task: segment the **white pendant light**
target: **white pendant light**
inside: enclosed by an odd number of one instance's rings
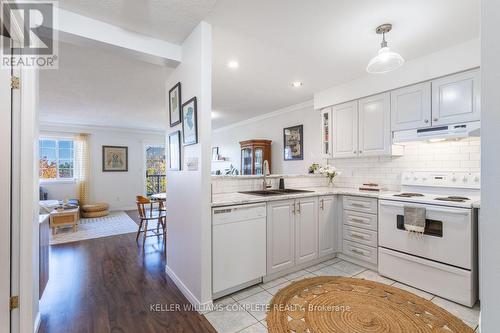
[[[385,34],[392,30],[392,24],[384,24],[376,27],[376,33],[384,35],[381,44],[381,48],[378,52],[378,55],[371,59],[368,64],[366,69],[368,73],[373,73],[377,74],[390,72],[402,66],[405,60],[403,59],[401,55],[397,53],[390,50],[385,39]]]

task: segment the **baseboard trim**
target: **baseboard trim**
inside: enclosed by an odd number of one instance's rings
[[[203,314],[208,312],[212,310],[213,304],[212,300],[203,303],[198,300],[193,294],[190,290],[180,279],[168,265],[166,265],[165,270],[166,274],[172,279],[174,283],[188,300],[197,312]]]
[[[41,324],[41,317],[40,312],[38,312],[35,318],[34,325],[34,331],[32,332],[36,333],[38,332]]]

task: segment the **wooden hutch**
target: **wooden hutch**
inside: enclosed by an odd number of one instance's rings
[[[269,170],[271,173],[271,140],[248,140],[240,142],[241,154],[241,169],[240,171],[241,175],[263,175],[263,166],[264,160],[267,160],[269,164]]]

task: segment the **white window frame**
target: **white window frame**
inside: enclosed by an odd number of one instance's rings
[[[75,170],[76,153],[75,144],[75,139],[72,137],[59,137],[43,136],[39,136],[39,151],[40,149],[40,140],[51,140],[56,142],[56,149],[55,147],[56,153],[56,178],[39,178],[40,184],[49,183],[49,184],[58,183],[76,183]],[[73,141],[73,178],[59,178],[59,141]],[[40,156],[38,156],[38,164],[40,160]]]

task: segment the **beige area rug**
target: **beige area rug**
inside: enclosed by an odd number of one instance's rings
[[[111,212],[107,217],[91,218],[80,218],[76,233],[73,232],[71,227],[65,228],[58,228],[57,233],[51,236],[50,244],[52,245],[72,242],[84,240],[111,236],[135,232],[138,230],[138,226],[124,211],[120,211],[116,212]]]
[[[397,332],[470,333],[474,331],[459,319],[431,302],[398,288],[371,281],[361,279],[338,277],[313,277],[296,282],[281,290],[273,297],[267,317],[267,326],[270,333],[294,332],[337,333],[343,332],[348,333],[354,332],[359,333]]]

